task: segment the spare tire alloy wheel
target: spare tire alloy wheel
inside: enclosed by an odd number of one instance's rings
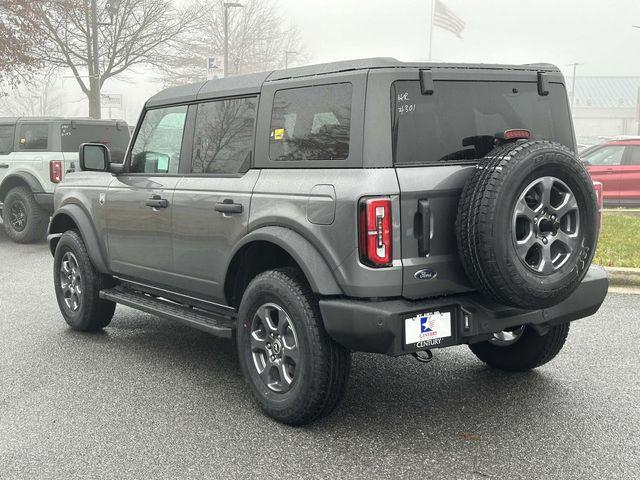
[[[573,152],[563,145],[547,141],[521,141],[499,146],[480,161],[465,185],[459,203],[456,230],[460,258],[466,274],[475,289],[499,303],[523,309],[539,309],[554,306],[566,299],[577,289],[587,272],[595,252],[597,237],[597,206],[595,193],[590,176]]]
[[[513,216],[513,237],[519,258],[527,267],[540,274],[550,274],[564,266],[570,256],[576,252],[579,246],[579,236],[580,214],[577,201],[573,193],[566,183],[552,176],[545,176],[535,180],[525,187],[516,204]]]
[[[295,379],[295,375],[299,360],[298,340],[295,328],[289,316],[282,307],[274,303],[265,303],[257,309],[251,324],[251,352],[254,368],[267,387],[274,392],[279,393],[287,392],[292,386]]]

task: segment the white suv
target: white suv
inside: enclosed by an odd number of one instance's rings
[[[0,118],[0,205],[5,232],[15,242],[26,243],[40,240],[44,238],[48,221],[53,209],[53,194],[55,185],[59,183],[66,172],[74,170],[77,166],[79,145],[86,142],[97,142],[107,145],[113,153],[114,162],[122,162],[130,137],[128,125],[124,121],[62,118],[28,118]]]

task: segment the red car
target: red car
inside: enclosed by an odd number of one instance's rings
[[[580,154],[593,180],[603,183],[604,201],[606,206],[640,206],[640,138],[612,140],[590,148]]]

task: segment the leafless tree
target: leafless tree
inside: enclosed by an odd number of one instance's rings
[[[300,63],[306,58],[299,34],[295,27],[289,25],[280,11],[279,2],[271,0],[241,0],[242,8],[230,8],[228,25],[229,33],[229,74],[233,75],[261,71],[283,67],[289,54],[289,63],[294,62]],[[193,30],[187,41],[189,47],[178,56],[173,57],[166,65],[164,79],[167,84],[178,84],[198,81],[206,77],[206,57],[224,54],[224,13],[226,0],[198,0],[199,13],[197,26]]]
[[[51,71],[45,71],[44,73],[34,75],[19,85],[7,92],[6,96],[0,99],[0,115],[17,116],[50,116],[63,114],[64,106],[64,96],[60,87],[59,83],[61,79]]]
[[[172,52],[182,36],[196,19],[189,1],[175,2],[168,0],[67,0],[50,2],[44,12],[43,28],[46,40],[33,48],[43,62],[49,65],[70,69],[78,84],[89,100],[89,115],[95,118],[100,118],[100,93],[105,81],[138,66],[163,65],[167,56],[175,56]],[[70,2],[73,8],[67,7]]]

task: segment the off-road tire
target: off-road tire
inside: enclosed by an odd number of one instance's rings
[[[76,230],[71,230],[64,233],[57,244],[54,257],[54,284],[57,301],[61,312],[68,325],[75,330],[89,332],[101,330],[109,324],[114,314],[116,303],[99,298],[99,292],[103,289],[112,287],[114,283],[112,278],[97,271],[91,261],[81,235]],[[75,257],[82,280],[82,289],[80,304],[78,310],[73,311],[65,304],[62,285],[60,279],[63,258],[67,252],[71,252]]]
[[[496,345],[488,341],[473,344],[468,347],[482,361],[493,368],[508,371],[524,372],[538,367],[552,360],[560,351],[564,345],[569,331],[569,322],[553,326],[545,335],[539,335],[537,331],[527,325],[522,335],[514,344],[504,346]]]
[[[597,240],[597,203],[592,181],[584,167],[570,150],[562,145],[547,141],[525,141],[500,146],[481,160],[464,187],[459,203],[456,224],[456,231],[459,255],[466,274],[475,288],[499,303],[525,309],[538,309],[553,306],[568,298],[576,289],[586,274],[593,258]],[[512,218],[514,206],[519,194],[533,181],[544,176],[554,176],[569,186],[578,204],[580,236],[579,247],[557,271],[549,275],[542,275],[530,270],[518,257],[512,237]]]
[[[251,281],[244,293],[239,310],[236,340],[241,368],[255,400],[265,414],[280,422],[295,426],[303,425],[330,414],[343,397],[347,386],[351,363],[351,353],[330,338],[324,328],[318,303],[302,274],[295,268],[282,268],[261,273]],[[280,305],[288,314],[297,332],[301,362],[296,367],[294,379],[290,389],[283,393],[271,391],[260,377],[253,363],[250,344],[251,324],[258,308],[262,305],[270,302]]]
[[[12,189],[8,192],[5,198],[3,210],[3,223],[5,231],[8,237],[15,242],[25,244],[43,240],[45,236],[49,217],[46,212],[37,202],[33,194],[29,188],[20,186]],[[20,202],[24,206],[24,210],[26,215],[26,223],[23,229],[19,230],[13,227],[10,220],[10,213],[15,202]]]

